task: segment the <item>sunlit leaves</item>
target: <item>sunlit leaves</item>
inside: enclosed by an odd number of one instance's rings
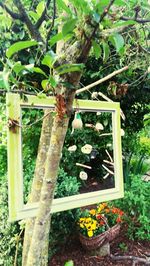
[[[97,60],[101,55],[102,51],[102,50],[100,46],[100,44],[99,44],[95,41],[93,41],[92,44],[93,48],[93,52]]]
[[[6,56],[9,58],[16,53],[24,49],[34,46],[38,45],[38,42],[33,40],[29,40],[31,41],[25,41],[17,42],[12,45],[8,48],[6,52]]]
[[[56,54],[51,50],[50,52],[45,55],[42,61],[42,64],[48,66],[49,68],[53,68],[53,65],[57,58]]]
[[[55,69],[58,73],[60,75],[71,72],[81,72],[84,67],[84,64],[66,64],[62,65],[58,67]]]
[[[124,40],[121,34],[116,33],[112,35],[109,39],[115,47],[117,52],[121,52],[120,51],[124,46]]]
[[[69,33],[72,33],[73,29],[74,30],[77,20],[78,19],[71,19],[67,20],[67,22],[63,25],[62,32],[63,36],[65,36]]]
[[[37,6],[36,11],[39,16],[41,16],[45,8],[45,1],[41,1]]]
[[[103,61],[106,62],[108,60],[110,52],[110,49],[108,43],[103,41],[102,45],[103,49]]]
[[[3,89],[9,90],[9,79],[10,71],[8,69],[4,68],[4,70],[0,72],[0,88],[4,88]]]
[[[90,1],[81,0],[83,1],[79,0],[70,0],[70,1],[74,6],[75,7],[77,12],[80,13],[87,15],[91,13],[91,10]]]
[[[57,3],[58,9],[65,11],[67,14],[72,15],[72,13],[69,7],[65,4],[63,0],[57,0]]]

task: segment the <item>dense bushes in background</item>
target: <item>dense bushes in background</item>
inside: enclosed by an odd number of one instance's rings
[[[146,182],[142,180],[140,175],[130,175],[131,185],[126,185],[125,188],[125,193],[124,198],[121,199],[116,201],[116,204],[122,209],[123,209],[126,214],[126,220],[128,227],[128,234],[129,238],[143,240],[145,239],[150,240],[150,204],[149,206],[150,198],[150,182]]]

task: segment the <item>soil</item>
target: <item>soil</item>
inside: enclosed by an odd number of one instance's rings
[[[136,256],[140,258],[147,259],[149,259],[149,263],[147,264],[144,262],[137,262],[134,264],[133,260],[124,259],[114,260],[109,256],[103,257],[95,256],[91,256],[88,252],[83,249],[77,237],[70,237],[65,245],[61,246],[59,252],[54,255],[51,260],[49,264],[49,266],[64,266],[67,261],[71,260],[74,262],[74,266],[110,266],[108,265],[121,266],[125,265],[132,266],[134,265],[139,266],[146,265],[150,265],[150,241],[135,241],[129,240],[126,234],[126,230],[127,229],[123,228],[120,233],[118,237],[111,243],[110,244],[110,253],[115,256]]]

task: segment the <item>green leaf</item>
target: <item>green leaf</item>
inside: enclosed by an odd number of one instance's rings
[[[1,72],[0,73],[0,88],[3,88],[9,91],[10,88],[9,83],[9,79],[10,71],[4,68],[5,69]]]
[[[67,262],[63,265],[66,266],[74,266],[74,262],[71,260]]]
[[[41,1],[37,6],[36,11],[39,16],[41,16],[45,8],[45,1]]]
[[[57,0],[57,4],[58,8],[64,10],[67,14],[72,15],[72,12],[71,11],[64,2],[63,0]]]
[[[38,42],[33,40],[29,41],[23,41],[17,42],[12,45],[7,49],[6,54],[6,55],[9,59],[13,54],[17,53],[17,52],[22,50],[33,46],[38,45]]]
[[[127,20],[129,21],[125,21],[121,22],[123,21],[116,22],[113,24],[113,28],[117,27],[121,27],[126,26],[133,25],[137,24],[137,22],[132,20]]]
[[[121,35],[117,33],[113,35],[109,38],[112,43],[115,47],[118,53],[123,47],[124,45],[124,40],[122,36],[123,35]]]
[[[33,11],[29,11],[28,13],[31,18],[36,22],[39,18],[40,17],[37,13]]]
[[[63,39],[63,35],[61,31],[60,33],[59,33],[55,35],[50,39],[49,44],[52,46],[59,41]]]
[[[98,13],[94,12],[93,15],[94,21],[98,23],[99,23],[100,19],[100,15]]]
[[[63,36],[65,36],[69,33],[70,33],[74,30],[77,20],[78,19],[72,19],[68,20],[63,26],[62,31]]]
[[[102,43],[103,49],[103,61],[106,62],[107,61],[109,57],[110,51],[108,43],[104,42]]]
[[[43,89],[46,91],[47,91],[49,86],[48,86],[49,84],[49,80],[47,79],[43,80],[42,80],[41,84]]]
[[[46,77],[48,77],[44,71],[40,68],[38,67],[33,67],[32,70],[37,73],[44,75]]]
[[[93,51],[96,58],[97,59],[101,56],[101,52],[102,52],[100,45],[101,44],[99,44],[95,41],[92,42],[93,47]]]
[[[82,0],[70,0],[70,1],[74,6],[79,13],[84,13],[82,14],[86,15],[90,14],[91,10],[90,4],[89,2],[91,1],[84,0],[80,1]]]
[[[50,85],[54,88],[57,86],[58,82],[53,76],[50,76],[49,81]]]
[[[84,64],[65,64],[63,65],[62,65],[58,67],[55,69],[58,73],[59,74],[61,74],[59,75],[67,73],[72,72],[77,72],[75,71],[79,72],[84,68]]]
[[[22,62],[16,62],[12,68],[14,72],[18,75],[19,73],[20,72],[26,68],[20,63]]]
[[[42,64],[48,66],[49,68],[53,68],[53,65],[57,58],[56,54],[51,50],[50,52],[45,55],[42,61]]]

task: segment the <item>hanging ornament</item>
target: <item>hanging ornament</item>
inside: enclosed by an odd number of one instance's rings
[[[73,134],[75,128],[76,129],[82,129],[83,125],[83,123],[81,119],[81,117],[79,113],[80,112],[75,112],[75,116],[73,121],[72,124],[72,130],[71,134]]]
[[[92,149],[92,151],[90,155],[91,160],[92,159],[95,159],[98,153],[99,152],[95,149]]]
[[[81,171],[79,175],[80,179],[83,180],[87,180],[88,176],[86,172],[82,171]]]
[[[68,151],[71,152],[75,152],[77,150],[77,146],[75,145],[68,147]]]
[[[98,131],[105,129],[104,128],[102,124],[98,122],[97,122],[95,126],[95,129]]]
[[[90,154],[92,150],[92,146],[88,144],[84,145],[81,149],[81,152],[85,154]]]
[[[93,92],[91,96],[92,100],[93,99],[97,98],[98,94],[98,92]]]

